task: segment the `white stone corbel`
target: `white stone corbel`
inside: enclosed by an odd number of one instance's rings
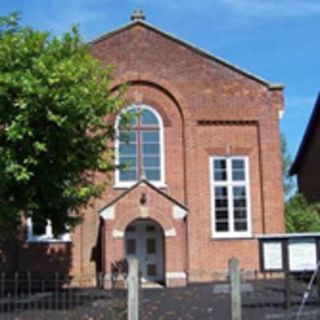
[[[179,206],[175,205],[174,205],[172,209],[172,214],[174,219],[178,220],[183,219],[185,218],[187,214],[187,210],[186,210]]]
[[[119,230],[115,229],[114,229],[112,233],[113,238],[124,238],[124,231]]]
[[[149,216],[149,212],[148,207],[142,206],[140,206],[140,217],[143,218],[147,218]]]
[[[113,206],[111,206],[106,208],[100,212],[100,217],[105,220],[114,220],[115,218],[115,207]]]
[[[169,279],[186,279],[186,273],[184,272],[166,272],[166,278]]]
[[[172,229],[166,229],[164,232],[165,237],[171,237],[176,236],[176,229],[174,228],[170,228]]]

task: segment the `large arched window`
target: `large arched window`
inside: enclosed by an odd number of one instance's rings
[[[158,113],[151,107],[144,105],[132,105],[123,111],[135,114],[131,122],[130,129],[121,129],[120,122],[121,114],[118,118],[116,122],[117,138],[117,164],[121,166],[116,173],[116,184],[121,185],[129,185],[143,178],[155,183],[156,184],[164,184],[163,151],[163,127],[162,120]]]

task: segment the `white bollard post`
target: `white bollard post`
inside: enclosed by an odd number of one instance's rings
[[[239,260],[234,257],[229,260],[229,273],[230,277],[231,299],[231,319],[234,320],[240,320],[242,319],[241,312],[241,289],[239,264]]]

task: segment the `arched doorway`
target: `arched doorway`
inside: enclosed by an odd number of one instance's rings
[[[153,282],[164,282],[164,238],[163,231],[160,225],[151,219],[137,219],[129,224],[125,233],[125,254],[126,258],[136,257],[139,261],[142,280],[144,282],[152,281]]]

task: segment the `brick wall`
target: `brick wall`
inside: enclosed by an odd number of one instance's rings
[[[250,187],[252,203],[252,227],[253,235],[283,232],[283,198],[281,176],[281,162],[278,113],[283,107],[282,90],[274,90],[216,61],[200,55],[184,46],[142,26],[136,26],[97,43],[92,48],[93,54],[104,63],[114,65],[114,86],[126,81],[130,81],[129,100],[134,92],[139,93],[142,101],[153,106],[168,121],[165,130],[165,160],[167,192],[178,199],[184,201],[189,209],[187,224],[188,259],[186,264],[191,280],[202,281],[210,279],[214,270],[226,270],[228,258],[235,255],[240,257],[242,268],[258,269],[258,242],[254,239],[243,239],[215,240],[211,238],[211,217],[209,171],[209,156],[217,154],[226,155],[229,151],[248,156],[250,163]]]
[[[164,121],[165,177],[166,186],[162,191],[189,207],[187,220],[174,221],[171,214],[172,204],[165,202],[151,192],[150,197],[151,201],[150,208],[158,210],[169,219],[176,229],[177,236],[165,238],[166,253],[165,262],[165,272],[187,273],[190,281],[206,281],[212,279],[216,271],[226,271],[228,259],[232,256],[240,257],[241,269],[259,269],[258,244],[254,236],[264,233],[279,233],[284,231],[279,128],[278,113],[283,107],[282,90],[272,89],[265,84],[221,63],[145,27],[138,24],[92,44],[91,51],[104,65],[114,65],[112,89],[115,90],[121,83],[130,83],[126,95],[128,103],[141,102],[152,106],[158,111]],[[212,239],[211,234],[211,208],[209,172],[209,156],[218,155],[227,155],[228,153],[248,155],[250,164],[250,186],[252,214],[252,229],[253,237],[248,239]],[[123,256],[124,250],[123,238],[114,239],[111,234],[124,215],[132,215],[132,219],[136,218],[134,210],[139,194],[131,193],[118,204],[114,220],[102,222],[99,217],[99,210],[126,190],[114,188],[114,176],[97,175],[97,179],[109,180],[109,186],[101,197],[91,202],[85,211],[83,224],[77,227],[72,237],[72,258],[70,264],[70,273],[76,275],[95,273],[101,258],[103,271],[110,272],[110,261]]]

